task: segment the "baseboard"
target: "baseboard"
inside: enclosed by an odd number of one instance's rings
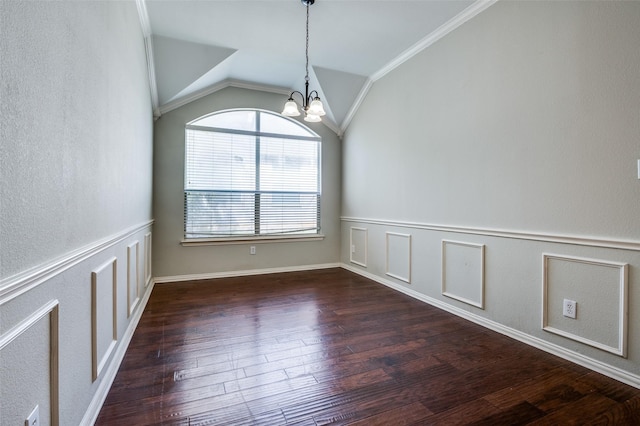
[[[82,426],[90,426],[94,424],[98,416],[122,362],[134,333],[144,311],[151,294],[156,283],[163,283],[231,277],[257,275],[286,272],[293,272],[319,269],[338,268],[342,265],[339,263],[331,263],[329,264],[322,264],[291,267],[274,268],[214,273],[159,277],[151,279],[150,285],[146,288],[146,292],[135,312],[108,367],[104,371],[104,376],[90,403],[88,408],[80,424]]]
[[[475,323],[493,331],[497,332],[534,347],[602,374],[626,384],[640,389],[640,376],[599,361],[557,345],[488,319],[474,314],[425,295],[416,291],[348,264],[341,263],[342,268],[372,280],[428,304]]]
[[[94,425],[119,369],[135,331],[144,311],[153,289],[156,282],[152,279],[143,298],[138,305],[120,342],[109,364],[104,370],[104,375],[80,423],[81,426],[90,426]]]
[[[94,424],[110,389],[131,340],[154,287],[156,283],[163,283],[244,276],[334,268],[339,267],[367,278],[428,304],[473,322],[486,328],[580,365],[634,387],[640,388],[640,376],[628,372],[575,352],[474,314],[452,306],[381,277],[344,263],[323,264],[224,272],[161,277],[153,278],[119,345],[91,402],[80,424],[90,426]]]
[[[271,268],[236,271],[230,271],[210,273],[194,274],[170,276],[158,277],[153,278],[155,283],[165,283],[187,281],[224,278],[268,274],[290,272],[295,272],[311,270],[335,268],[339,268],[343,265],[339,263],[329,263],[325,264],[320,264]]]

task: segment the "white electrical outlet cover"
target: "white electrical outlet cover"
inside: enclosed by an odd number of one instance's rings
[[[564,299],[563,302],[563,316],[574,319],[576,318],[576,314],[577,302],[568,299]]]
[[[37,404],[36,406],[28,417],[25,421],[25,426],[40,426],[39,413],[39,407]]]

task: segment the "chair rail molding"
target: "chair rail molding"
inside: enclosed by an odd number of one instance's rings
[[[574,235],[549,234],[523,231],[481,228],[426,223],[420,222],[397,221],[385,219],[379,219],[341,216],[341,222],[367,224],[416,229],[486,236],[524,240],[545,242],[614,249],[634,251],[640,251],[640,241],[635,240],[613,239],[606,239],[597,237]]]
[[[35,267],[15,275],[0,280],[0,306],[10,301],[76,265],[101,251],[111,247],[126,239],[140,231],[150,227],[155,220],[151,219],[140,224],[128,228],[123,231],[80,248],[72,251],[52,261]]]

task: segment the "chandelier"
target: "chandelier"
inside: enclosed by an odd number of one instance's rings
[[[309,56],[308,52],[309,48],[309,6],[314,4],[315,0],[301,0],[302,4],[306,6],[306,44],[305,57],[306,59],[305,92],[304,96],[300,91],[292,91],[285,105],[282,115],[293,117],[301,115],[300,108],[305,112],[304,120],[308,122],[320,122],[322,117],[326,114],[322,103],[316,90],[309,92]],[[294,94],[298,94],[303,99],[300,106],[293,98]]]

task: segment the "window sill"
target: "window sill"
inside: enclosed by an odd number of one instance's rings
[[[318,241],[322,240],[326,237],[321,234],[307,234],[309,235],[274,236],[252,237],[239,237],[217,238],[204,238],[184,239],[180,242],[182,246],[224,245],[254,244],[273,243]]]

